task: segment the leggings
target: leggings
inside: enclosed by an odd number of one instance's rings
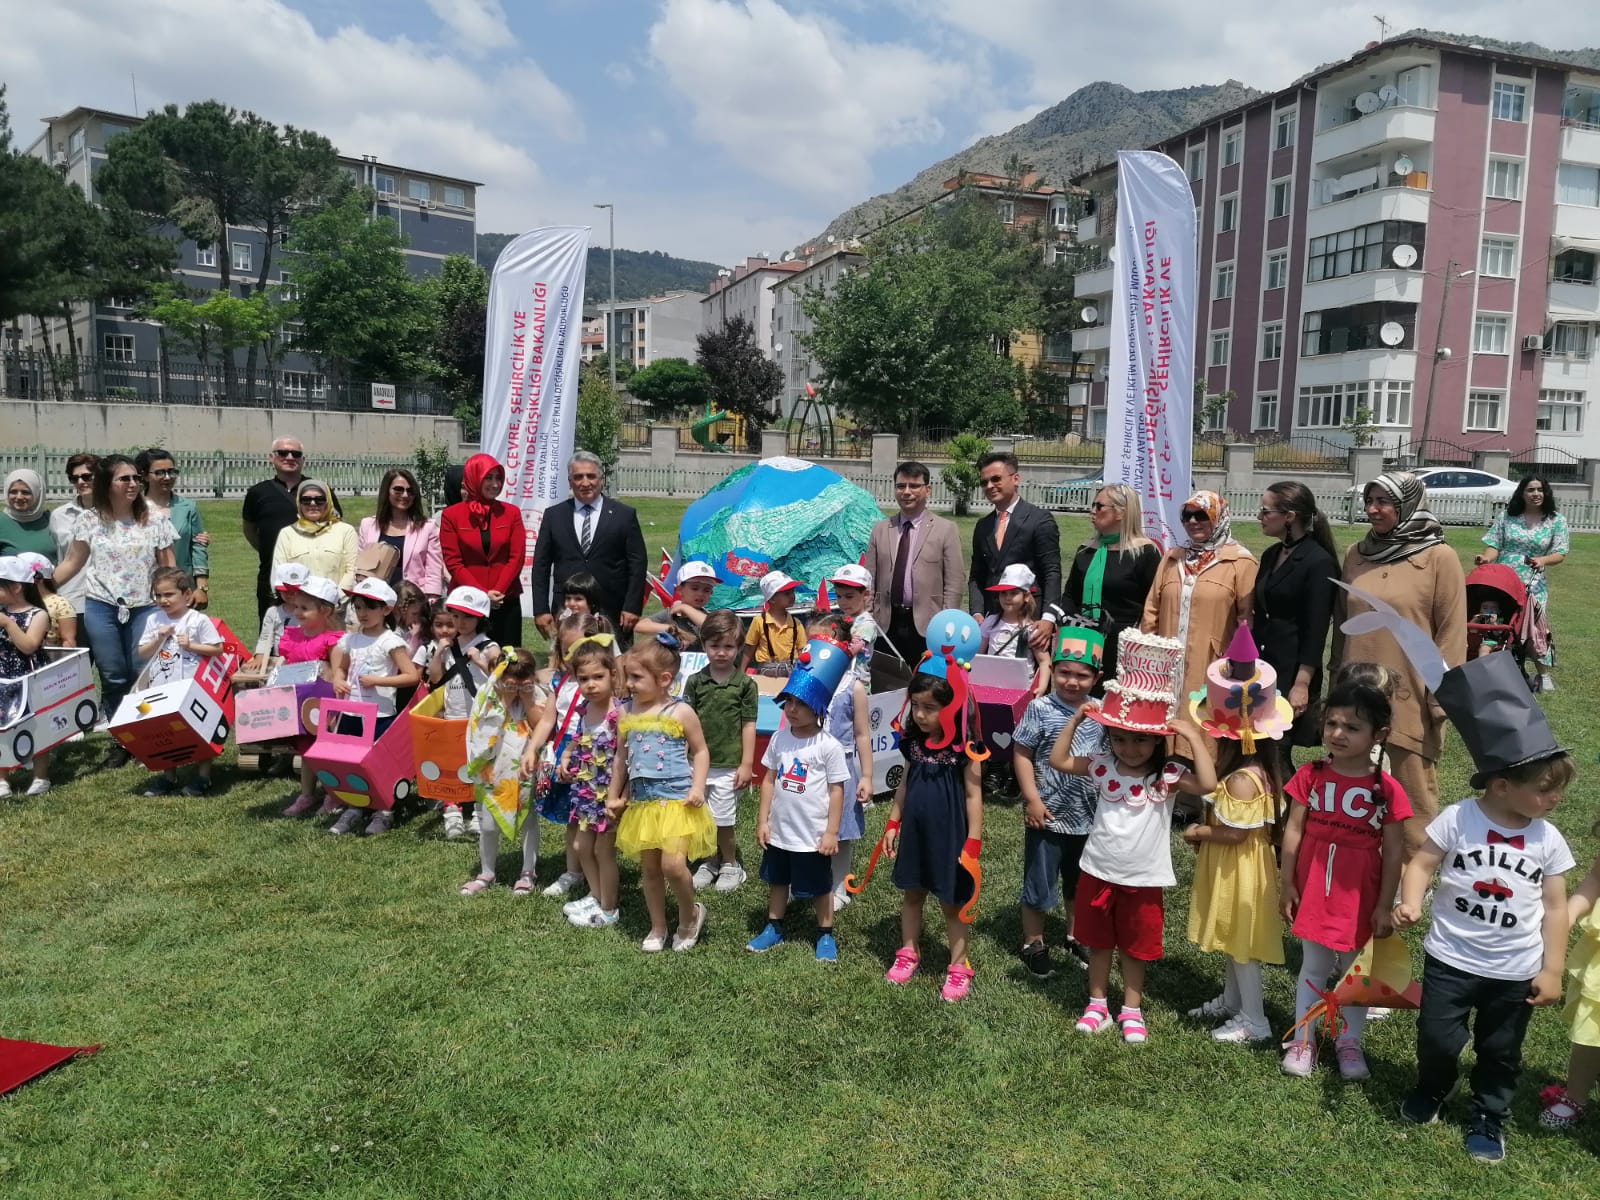
[[[1301,939],[1302,963],[1298,981],[1296,1000],[1296,1022],[1302,1019],[1311,1006],[1321,998],[1321,992],[1329,986],[1330,980],[1337,982],[1357,956],[1358,950],[1336,951],[1312,940]],[[1339,1036],[1359,1041],[1367,1018],[1367,1008],[1347,1005],[1340,1008],[1340,1017],[1346,1027],[1339,1031]],[[1301,1032],[1300,1040],[1309,1040],[1312,1033],[1309,1029]]]
[[[492,814],[484,807],[479,814],[479,845],[481,874],[493,876],[495,872],[501,838],[501,831]],[[524,814],[524,821],[521,834],[522,854],[521,874],[534,874],[540,839],[540,817],[531,811]]]

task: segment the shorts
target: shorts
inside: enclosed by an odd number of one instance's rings
[[[763,881],[774,886],[788,886],[793,899],[810,899],[833,891],[832,859],[817,852],[800,852],[769,846],[763,853],[759,874]]]
[[[1024,878],[1020,901],[1023,906],[1041,912],[1049,912],[1056,908],[1063,893],[1070,899],[1074,896],[1080,874],[1079,863],[1088,834],[1077,835],[1024,827]]]
[[[720,828],[729,828],[736,825],[739,791],[734,784],[737,768],[712,766],[709,770],[706,782],[706,802],[716,826]]]
[[[1091,949],[1116,949],[1133,958],[1145,961],[1157,961],[1163,957],[1163,889],[1159,887],[1135,887],[1109,883],[1082,871],[1075,894],[1073,934],[1080,942]]]

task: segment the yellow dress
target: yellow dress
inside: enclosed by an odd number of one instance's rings
[[[1186,935],[1203,950],[1224,952],[1237,962],[1284,963],[1283,930],[1277,903],[1279,877],[1269,829],[1277,818],[1275,798],[1265,788],[1259,772],[1246,768],[1228,777],[1248,779],[1253,785],[1253,797],[1243,800],[1229,794],[1225,779],[1207,799],[1207,825],[1248,829],[1246,839],[1234,845],[1204,840],[1198,850]]]
[[[672,713],[682,702],[674,701],[659,713],[637,714],[627,710],[619,719],[618,736],[627,748],[628,803],[618,827],[617,851],[633,858],[650,849],[679,854],[689,859],[708,858],[716,852],[716,829],[708,807],[704,803],[692,806],[685,802],[693,780],[682,723]]]
[[[1570,1039],[1574,1044],[1600,1048],[1600,905],[1595,905],[1579,924],[1580,937],[1568,957],[1567,1001],[1564,1014],[1570,1028]]]

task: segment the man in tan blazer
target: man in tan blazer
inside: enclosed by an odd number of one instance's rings
[[[961,607],[967,577],[956,524],[927,510],[932,485],[929,467],[919,461],[906,461],[895,469],[896,514],[873,525],[864,564],[876,581],[873,616],[884,635],[905,660],[915,663],[923,654],[925,634],[931,618],[940,610]]]

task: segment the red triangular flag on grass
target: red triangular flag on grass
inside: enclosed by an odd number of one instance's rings
[[[33,1042],[0,1038],[0,1095],[7,1093],[74,1056],[92,1054],[100,1048],[98,1044],[84,1047],[66,1047]]]

